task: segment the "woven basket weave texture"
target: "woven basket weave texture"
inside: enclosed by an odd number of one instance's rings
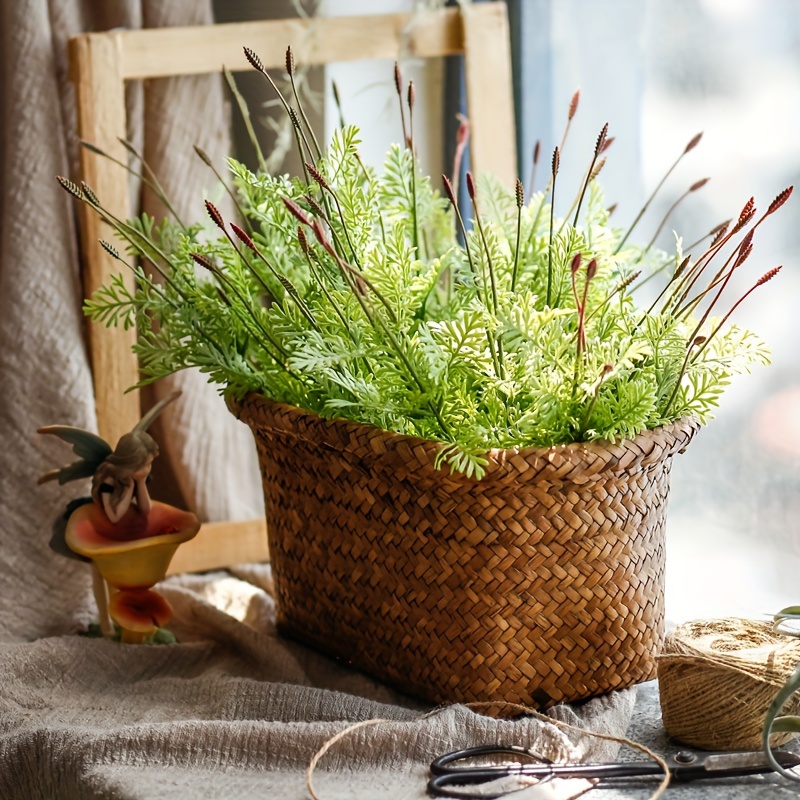
[[[254,432],[263,476],[271,557],[281,630],[414,696],[434,702],[498,700],[544,706],[586,698],[652,678],[663,635],[664,524],[672,456],[686,447],[698,425],[686,419],[616,444],[585,443],[542,449],[492,451],[485,476],[480,482],[433,467],[439,444],[344,420],[331,420],[251,394],[234,411]]]

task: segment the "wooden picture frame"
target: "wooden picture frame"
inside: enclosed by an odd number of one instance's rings
[[[79,136],[120,161],[128,157],[118,139],[126,136],[125,85],[127,81],[217,72],[225,65],[234,72],[250,70],[241,49],[245,43],[258,53],[267,69],[283,66],[286,47],[291,45],[297,62],[309,65],[364,59],[392,59],[402,55],[423,59],[464,53],[467,98],[470,120],[471,169],[493,173],[512,186],[517,175],[509,32],[505,2],[495,2],[421,13],[264,21],[82,34],[69,40],[70,75],[75,85]],[[89,338],[99,434],[113,444],[141,418],[139,391],[125,391],[138,381],[138,364],[132,349],[136,332],[89,323]],[[268,558],[265,520],[211,522],[203,525],[197,537],[177,551],[170,573],[205,571]],[[124,220],[132,217],[127,186],[113,163],[84,148],[81,152],[81,178],[92,187],[111,213]],[[99,217],[82,208],[80,226],[84,290],[88,296],[120,269],[99,244],[100,237],[110,238]],[[124,276],[132,287],[132,275]]]

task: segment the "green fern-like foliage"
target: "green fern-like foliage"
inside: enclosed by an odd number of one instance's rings
[[[344,126],[313,165],[307,180],[251,172],[237,161],[228,162],[243,218],[239,231],[226,224],[189,227],[143,218],[127,225],[111,219],[90,197],[88,201],[127,239],[141,266],[135,266],[135,292],[116,277],[97,291],[84,307],[90,318],[110,325],[139,326],[137,349],[146,383],[188,367],[198,367],[227,394],[238,398],[251,391],[329,417],[345,418],[444,443],[439,460],[466,475],[481,477],[491,448],[521,448],[587,440],[625,438],[688,415],[708,420],[731,377],[769,359],[764,344],[752,333],[720,324],[703,309],[726,280],[726,268],[700,288],[698,278],[726,244],[738,253],[730,233],[719,235],[701,258],[681,265],[682,253],[661,257],[623,241],[622,233],[611,225],[598,181],[589,181],[580,218],[551,220],[551,191],[537,193],[527,200],[488,175],[473,183],[472,229],[463,232],[449,200],[421,173],[410,147],[392,146],[380,174],[364,166],[358,154],[359,131]],[[637,272],[650,262],[658,263],[669,279],[657,306],[642,310],[634,300]]]

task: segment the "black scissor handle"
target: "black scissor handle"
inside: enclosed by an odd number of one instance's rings
[[[427,786],[428,793],[436,797],[454,798],[458,800],[474,800],[478,797],[482,800],[491,800],[509,795],[509,791],[505,789],[496,793],[488,792],[484,790],[478,796],[472,791],[462,787],[479,784],[484,784],[494,780],[519,774],[513,771],[499,771],[492,768],[483,769],[472,768],[470,769],[455,769],[447,773],[435,775],[429,779]],[[543,783],[547,778],[538,782]]]

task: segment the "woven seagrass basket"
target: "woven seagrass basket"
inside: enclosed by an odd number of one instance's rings
[[[542,706],[585,698],[655,677],[655,658],[663,638],[664,524],[672,456],[686,447],[698,427],[694,421],[680,421],[617,444],[585,443],[541,449],[492,451],[485,477],[480,482],[433,467],[439,444],[348,421],[331,420],[251,394],[233,411],[254,431],[264,482],[269,539],[280,630],[413,695],[432,702],[499,700]]]

